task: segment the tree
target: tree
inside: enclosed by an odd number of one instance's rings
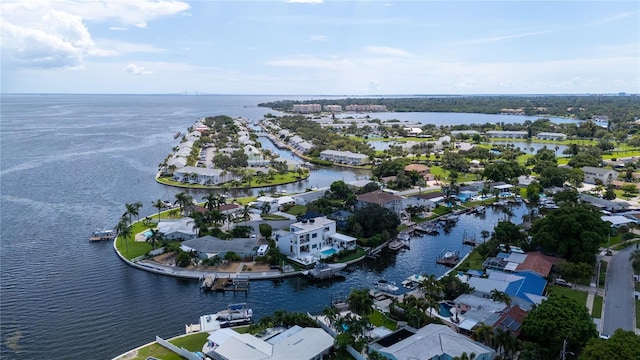
[[[259,231],[262,237],[269,239],[271,237],[272,233],[272,227],[270,224],[266,223],[260,223],[259,226]]]
[[[598,333],[589,313],[586,307],[565,296],[555,296],[551,296],[529,312],[528,316],[524,319],[522,327],[523,331],[523,337],[538,344],[542,348],[546,348],[554,359],[561,350],[566,339],[566,350],[578,353],[585,345],[589,339],[596,337]]]
[[[356,313],[362,316],[369,315],[372,311],[373,301],[369,295],[368,289],[353,289],[350,293],[348,300],[351,311],[352,310]]]
[[[615,189],[612,185],[608,185],[603,195],[603,199],[609,200],[613,200],[616,198]]]
[[[126,216],[123,216],[118,223],[116,227],[117,236],[121,241],[121,246],[123,240],[125,243],[125,248],[127,253],[128,251],[128,243],[129,239],[133,233],[130,225]]]
[[[534,248],[540,246],[544,252],[556,254],[572,262],[583,262],[589,264],[593,264],[600,245],[609,233],[609,225],[600,218],[601,214],[585,204],[575,205],[566,203],[561,205],[559,209],[552,210],[543,218],[539,219],[533,223],[531,230],[533,238],[531,245]]]
[[[510,306],[512,301],[510,297],[507,293],[500,291],[496,289],[492,289],[490,293],[490,298],[494,301],[503,303],[508,307]]]
[[[467,293],[471,293],[474,289],[468,284],[462,282],[455,272],[449,272],[448,274],[439,280],[439,281],[443,287],[443,291],[445,299],[454,299],[463,294]]]
[[[162,210],[165,206],[165,203],[160,199],[159,199],[152,203],[152,206],[158,209],[158,225],[160,221],[160,214]]]
[[[154,250],[155,250],[157,241],[158,242],[162,242],[163,238],[164,238],[164,234],[157,229],[151,229],[151,235],[146,238],[146,241],[151,243]]]
[[[582,360],[619,359],[640,359],[640,336],[631,331],[625,331],[621,329],[617,329],[609,339],[593,338],[588,341],[579,359]]]
[[[331,184],[330,189],[330,194],[332,198],[337,199],[346,200],[349,195],[353,193],[351,189],[344,181],[340,180],[339,181],[335,181]]]
[[[397,233],[397,228],[400,224],[400,221],[396,213],[388,209],[376,204],[369,204],[363,208],[356,210],[353,216],[350,217],[347,222],[347,230],[354,234],[354,228],[355,224],[358,224],[362,230],[362,234],[360,236],[368,238],[386,231],[391,236],[395,236]]]
[[[638,193],[638,189],[636,185],[634,184],[625,184],[621,186],[621,190],[625,193],[624,194],[628,196],[629,195],[637,194]]]
[[[180,211],[182,213],[186,212],[188,207],[192,204],[192,197],[183,192],[182,192],[175,194],[176,201],[175,204],[179,205]]]
[[[125,203],[126,211],[123,215],[124,216],[128,216],[129,218],[129,223],[132,224],[132,216],[139,216],[139,212],[138,211],[139,207],[138,204],[140,203]]]
[[[493,341],[495,334],[492,326],[484,323],[480,323],[477,327],[474,328],[472,336],[475,340],[480,342],[488,346],[493,346]]]

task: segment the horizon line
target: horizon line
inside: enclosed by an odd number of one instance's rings
[[[440,97],[473,96],[639,96],[640,93],[617,92],[599,93],[503,93],[461,93],[457,94],[453,93],[413,94],[262,94],[258,93],[254,94],[226,93],[201,93],[197,92],[189,93],[178,92],[158,93],[122,93],[66,92],[0,92],[0,96],[7,95],[125,95],[148,96],[245,96],[275,96],[279,97],[292,96],[298,97],[303,96],[336,97]]]

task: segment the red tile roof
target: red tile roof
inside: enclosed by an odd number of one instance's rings
[[[546,278],[549,274],[553,265],[567,261],[564,259],[545,255],[538,251],[534,252],[528,252],[525,261],[518,265],[517,269],[515,269],[519,271],[524,270],[529,270],[534,272]]]
[[[517,306],[513,306],[502,315],[501,315],[497,322],[492,326],[497,329],[509,330],[512,331],[513,335],[517,337],[521,331],[521,326],[528,313],[524,310]]]

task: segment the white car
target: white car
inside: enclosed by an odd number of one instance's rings
[[[572,284],[564,279],[558,278],[554,280],[554,284],[559,286],[568,287],[572,287]]]

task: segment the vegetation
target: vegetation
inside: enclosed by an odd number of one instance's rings
[[[528,340],[547,350],[547,359],[555,359],[558,353],[562,350],[564,341],[566,341],[566,350],[577,353],[583,348],[589,339],[597,337],[598,335],[595,325],[585,306],[580,304],[573,300],[564,296],[551,296],[539,305],[531,310],[523,322],[523,337]]]
[[[631,331],[625,331],[619,328],[609,339],[591,338],[587,343],[582,353],[579,358],[581,360],[619,359],[640,359],[640,336]]]
[[[545,217],[534,222],[531,231],[533,238],[531,246],[534,248],[540,246],[546,253],[553,253],[575,263],[582,262],[588,264],[594,264],[597,251],[609,233],[609,225],[600,218],[601,214],[587,205],[574,205],[565,203],[558,209],[550,211]]]

